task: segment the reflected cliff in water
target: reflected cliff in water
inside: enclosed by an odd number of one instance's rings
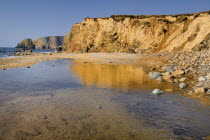
[[[133,66],[125,65],[102,64],[83,63],[79,64],[74,64],[70,66],[70,69],[80,78],[84,85],[95,85],[98,87],[109,88],[113,88],[134,89],[143,89],[160,88],[165,89],[170,87],[170,89],[172,85],[168,83],[161,82],[153,80],[147,77],[145,72],[144,72],[142,67]]]

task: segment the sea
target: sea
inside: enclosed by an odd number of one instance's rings
[[[18,51],[16,50],[19,50],[14,47],[0,47],[0,58],[14,57],[13,54],[13,52]],[[53,50],[33,50],[33,52],[48,53],[52,53],[55,51]]]

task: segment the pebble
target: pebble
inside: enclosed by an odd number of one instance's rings
[[[186,84],[182,82],[182,83],[179,84],[179,88],[181,88],[182,89],[187,87],[187,84]]]
[[[201,81],[199,82],[206,81],[205,77],[202,76],[201,78],[200,76],[198,80]]]
[[[156,89],[151,92],[155,95],[159,95],[164,93],[165,92],[159,89]]]
[[[159,72],[150,72],[149,75],[151,79],[156,79],[161,76],[161,73]]]

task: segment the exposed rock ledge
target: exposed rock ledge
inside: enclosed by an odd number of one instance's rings
[[[139,15],[141,16],[123,15],[114,15],[110,17],[106,18],[85,18],[82,23],[78,23],[74,25],[71,30],[64,38],[64,43],[63,48],[70,52],[121,52],[142,53],[146,52],[151,53],[169,51],[176,51],[209,50],[210,46],[210,11],[198,13],[193,14],[173,15],[161,15],[147,16]]]
[[[49,37],[45,37],[33,40],[28,38],[23,40],[22,42],[18,43],[19,44],[15,47],[18,48],[19,48],[27,50],[38,49],[38,50],[49,49],[54,49],[58,48],[58,47],[63,45],[63,36],[47,36]]]

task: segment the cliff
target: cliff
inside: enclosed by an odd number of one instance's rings
[[[26,50],[30,50],[35,49],[35,47],[32,41],[32,39],[28,38],[26,39],[25,39],[19,43],[18,44],[15,48],[20,48]]]
[[[49,37],[38,38],[40,39],[33,40],[33,42],[36,47],[36,49],[54,49],[58,47],[63,45],[63,36],[47,36]]]
[[[110,17],[106,18],[85,18],[82,23],[78,23],[74,25],[69,33],[64,37],[64,41],[63,48],[70,52],[126,52],[137,53],[146,52],[151,53],[169,51],[189,51],[196,50],[196,51],[208,49],[210,48],[210,11],[198,13],[193,14],[171,15],[147,15],[145,16],[141,15],[137,16],[129,15],[114,15]]]

